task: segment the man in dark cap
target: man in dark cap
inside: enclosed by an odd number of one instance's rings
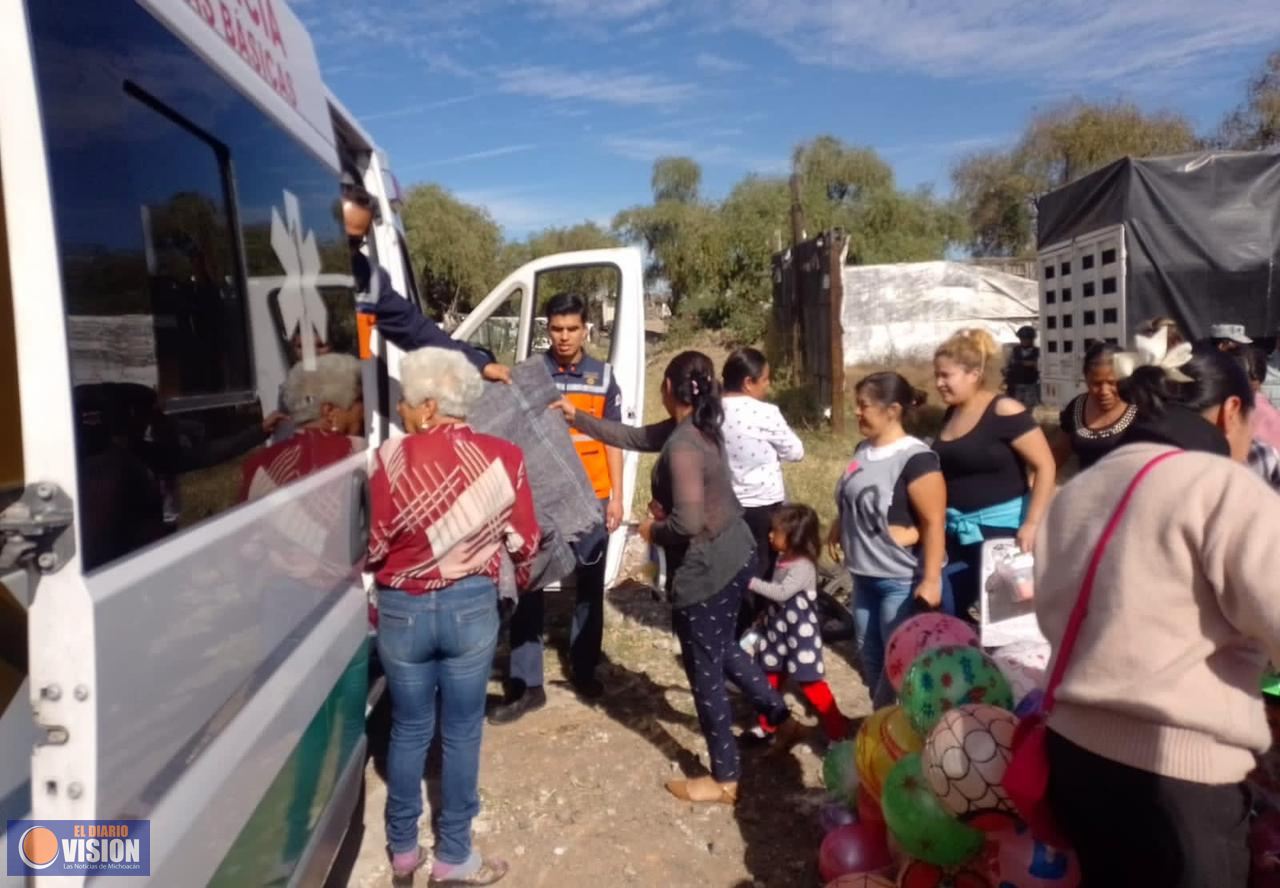
[[[1005,376],[1008,393],[1030,410],[1037,406],[1040,400],[1039,391],[1040,373],[1039,368],[1040,350],[1036,344],[1037,332],[1032,326],[1023,326],[1016,333],[1020,344],[1012,348],[1008,363],[1005,369]]]

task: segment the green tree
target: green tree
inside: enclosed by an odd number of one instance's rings
[[[509,243],[503,247],[500,264],[504,276],[528,262],[547,255],[619,247],[621,243],[617,236],[593,222],[584,222],[574,226],[562,228],[549,228],[531,235],[525,241]],[[558,294],[568,292],[578,293],[588,300],[593,321],[602,321],[600,306],[606,299],[617,299],[619,285],[618,272],[613,268],[587,268],[548,272],[538,276],[536,297],[539,301],[536,311],[541,312],[547,300]]]
[[[655,161],[651,178],[651,189],[656,203],[671,200],[689,205],[698,201],[702,172],[700,166],[689,157],[660,157]]]
[[[436,315],[452,320],[479,302],[498,281],[498,266],[502,242],[500,229],[487,210],[463,202],[439,185],[425,184],[412,187],[407,194],[402,215],[410,253],[417,267],[423,296]]]
[[[717,207],[700,199],[697,191],[702,171],[695,162],[687,158],[662,158],[655,162],[652,181],[654,201],[652,205],[630,208],[617,214],[613,222],[614,231],[627,242],[644,243],[649,255],[648,279],[653,283],[664,282],[670,289],[670,302],[673,312],[693,296],[715,296],[723,285],[725,258],[722,228]]]
[[[1035,247],[1031,226],[1031,202],[1040,195],[1126,156],[1140,157],[1191,151],[1202,145],[1188,119],[1172,112],[1145,112],[1132,102],[1091,103],[1076,98],[1034,116],[1013,148],[975,154],[961,160],[953,168],[952,177],[959,207],[971,232],[969,246],[978,255],[1018,255]]]
[[[1224,119],[1215,138],[1215,143],[1222,147],[1243,150],[1255,150],[1280,145],[1280,50],[1270,54],[1263,66],[1248,82],[1245,102]]]
[[[943,258],[948,243],[960,236],[959,216],[947,205],[936,200],[929,191],[904,192],[897,188],[891,167],[871,148],[847,145],[833,136],[823,136],[797,147],[792,158],[795,172],[800,178],[801,201],[809,233],[838,227],[847,231],[850,241],[851,260],[865,264],[932,260]]]

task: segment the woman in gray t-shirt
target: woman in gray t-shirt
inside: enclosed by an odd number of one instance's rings
[[[864,378],[856,386],[858,428],[864,438],[835,490],[840,520],[831,528],[830,543],[843,549],[843,562],[854,581],[855,627],[864,680],[876,707],[892,702],[892,689],[883,678],[885,646],[894,629],[917,608],[946,609],[950,596],[944,580],[946,490],[937,455],[923,442],[905,433],[903,419],[925,396],[911,387],[898,373],[882,372]]]

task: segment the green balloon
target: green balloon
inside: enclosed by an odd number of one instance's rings
[[[967,646],[947,646],[923,652],[913,662],[906,675],[900,691],[900,703],[920,737],[926,737],[946,712],[961,705],[983,703],[1011,711],[1014,705],[1013,694],[1008,681],[996,663],[979,649]]]
[[[856,794],[860,784],[855,761],[855,747],[853,741],[845,740],[833,744],[829,749],[823,761],[823,777],[824,785],[831,797],[851,806],[856,803]]]
[[[922,773],[920,753],[911,753],[897,762],[886,779],[881,801],[886,825],[901,848],[911,857],[942,867],[956,866],[975,856],[984,847],[985,833],[956,821],[940,804]]]

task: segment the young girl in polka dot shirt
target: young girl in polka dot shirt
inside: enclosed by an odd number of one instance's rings
[[[795,681],[806,698],[818,710],[828,739],[835,741],[847,736],[848,721],[840,711],[826,682],[817,600],[817,561],[820,549],[819,519],[813,509],[805,505],[787,504],[775,513],[769,537],[770,546],[780,555],[770,581],[752,579],[750,590],[771,602],[761,619],[757,658],[773,687],[778,689],[785,678]],[[753,732],[757,738],[767,737],[769,726],[763,721]]]

